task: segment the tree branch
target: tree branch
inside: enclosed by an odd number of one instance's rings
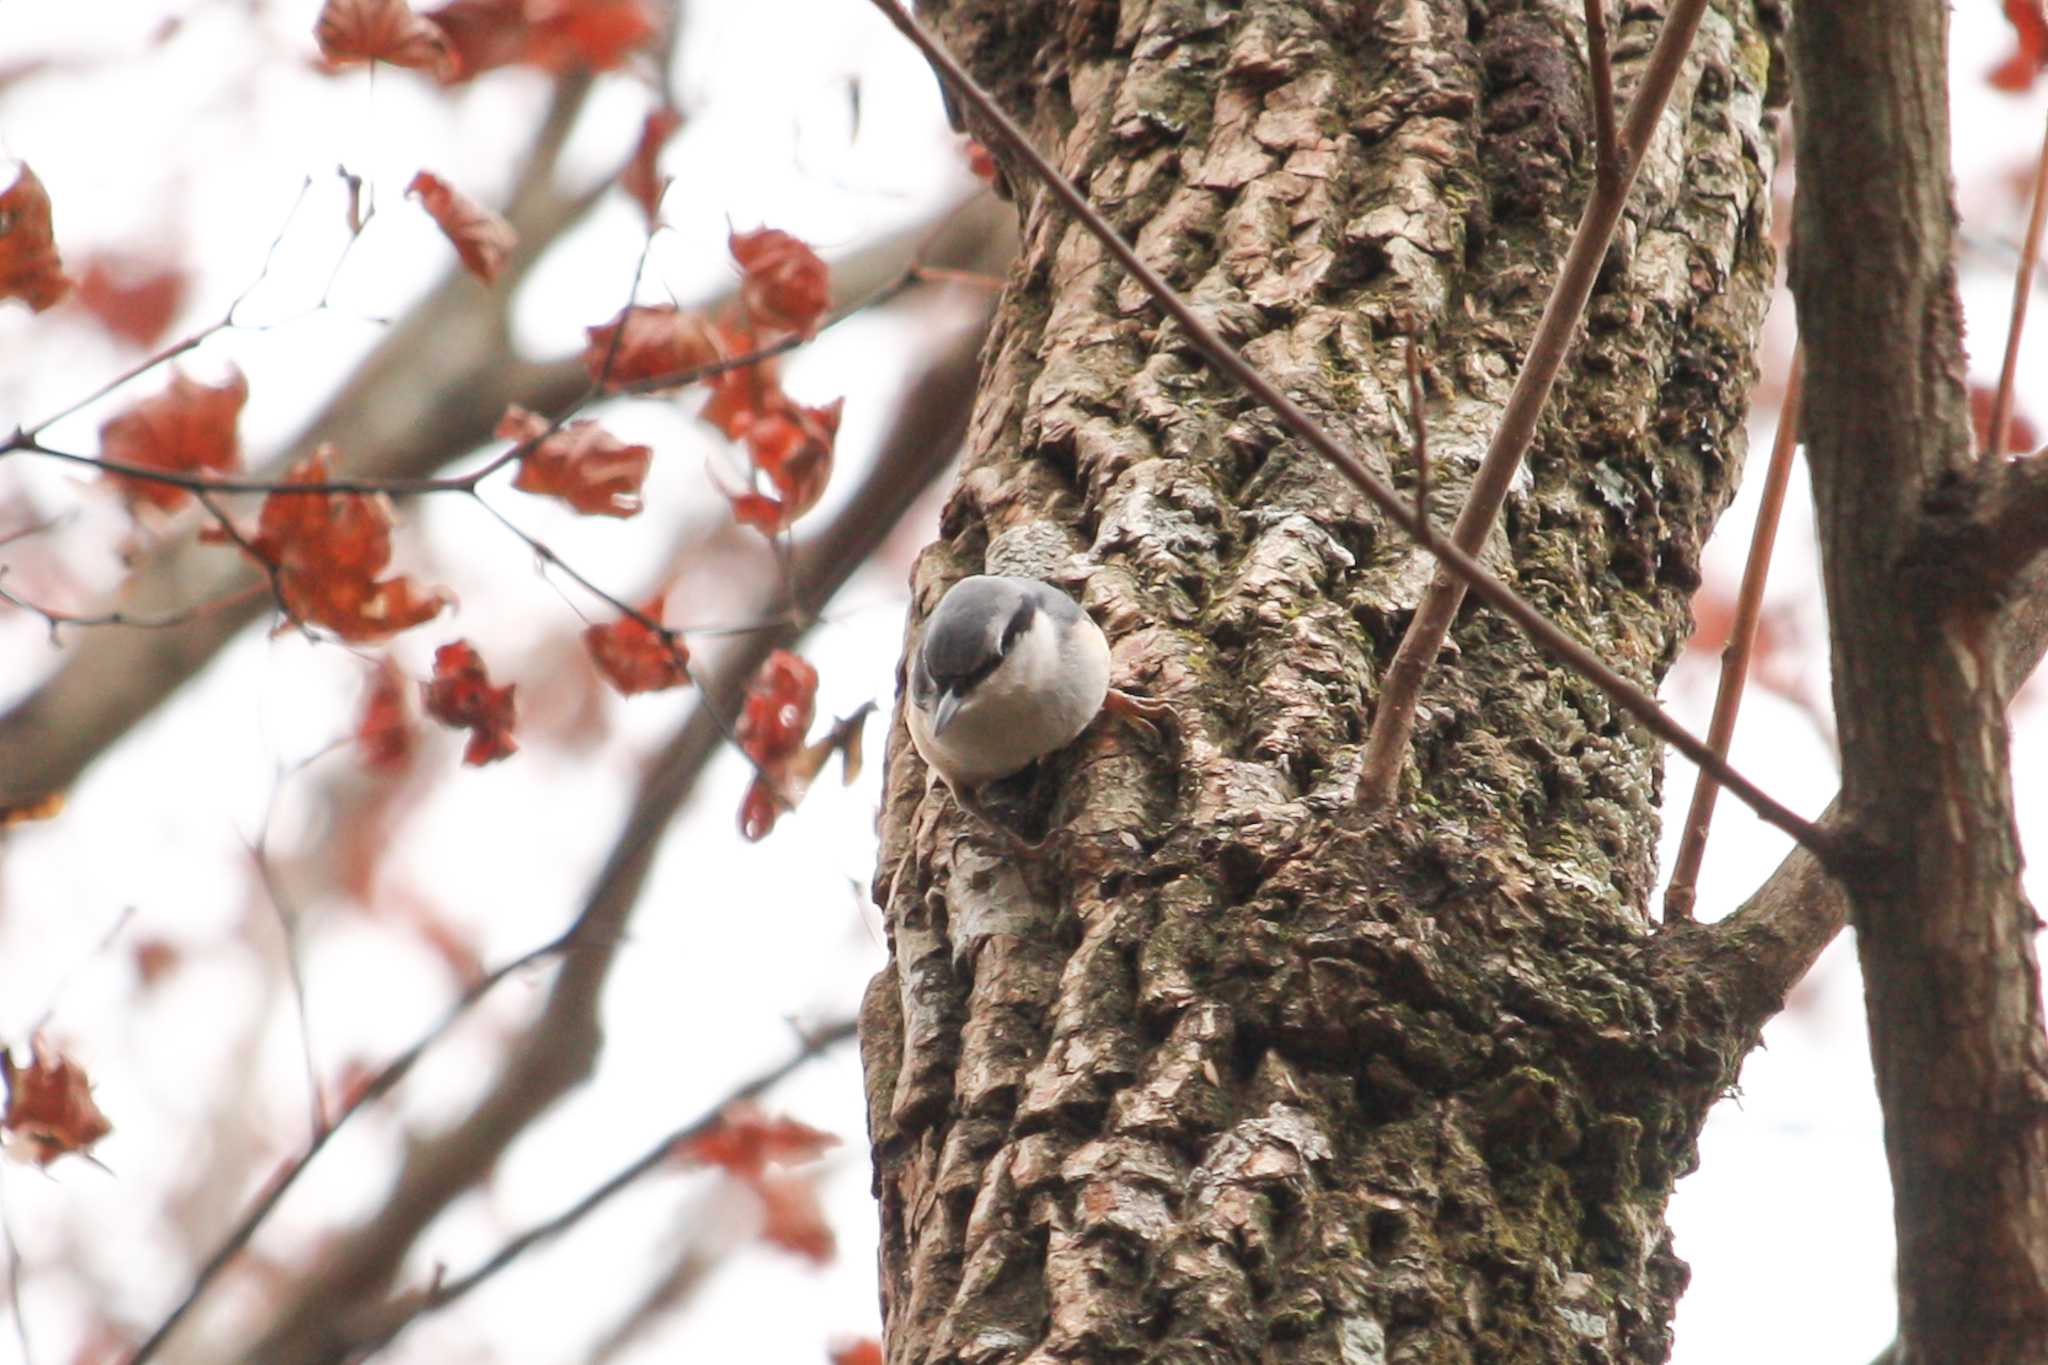
[[[1686,922],[1671,925],[1652,942],[1651,954],[1680,984],[1679,993],[1710,1004],[1710,1012],[1723,1018],[1728,1046],[1742,1051],[1753,1045],[1756,1032],[1783,1008],[1785,999],[1847,922],[1849,901],[1840,884],[1829,878],[1809,850],[1795,847],[1757,889],[1726,917],[1709,924]],[[2003,698],[2008,704],[2048,652],[2048,563],[2038,563],[1998,628],[1998,669]],[[1818,820],[1824,829],[1843,829],[1839,794]]]
[[[1394,523],[1424,546],[1472,592],[1519,626],[1545,651],[1595,685],[1655,734],[1712,774],[1767,821],[1825,854],[1832,851],[1828,835],[1768,795],[1676,722],[1657,703],[1490,573],[1469,553],[1431,534],[1412,507],[1227,343],[1126,243],[1111,224],[1051,165],[986,91],[894,0],[870,0],[923,54],[1012,154],[1029,167],[1044,186],[1167,313],[1204,357],[1276,416],[1287,430],[1325,459]],[[1680,0],[1695,6],[1703,0]]]
[[[1600,170],[1495,431],[1452,530],[1449,541],[1460,551],[1476,557],[1489,535],[1529,446],[1586,306],[1641,163],[1706,8],[1706,0],[1677,0],[1669,11],[1624,122],[1622,154],[1615,152],[1611,109],[1599,148]],[[1439,565],[1386,672],[1367,739],[1356,799],[1365,810],[1379,810],[1392,802],[1409,747],[1421,692],[1468,589],[1465,577]],[[1586,0],[1590,39],[1598,38],[1594,68],[1597,86],[1606,69],[1604,26],[1598,17],[1602,0]]]
[[[391,1195],[376,1214],[345,1236],[323,1265],[297,1286],[248,1357],[279,1365],[332,1361],[349,1344],[358,1312],[373,1311],[418,1235],[452,1200],[484,1176],[528,1125],[589,1073],[600,1042],[598,1001],[661,836],[722,740],[706,706],[701,704],[646,771],[617,840],[563,943],[572,948],[537,1019],[507,1050],[507,1062],[485,1096],[460,1123],[411,1147]],[[971,400],[978,335],[958,341],[904,400],[897,425],[853,499],[826,529],[795,552],[793,580],[806,601],[825,600],[868,557],[913,501],[947,464],[964,433]],[[738,692],[773,647],[796,634],[793,629],[742,636],[706,690]]]
[[[151,631],[95,631],[75,642],[49,678],[0,717],[0,749],[10,756],[0,780],[0,807],[26,805],[70,787],[93,761],[215,656],[225,644],[262,615],[268,603],[258,570],[213,546],[170,543],[140,560],[121,589],[123,612],[145,618],[186,610],[193,602],[221,603],[173,628]],[[520,359],[501,318],[478,312],[474,280],[456,270],[393,330],[270,470],[275,475],[324,442],[351,453],[352,474],[372,485],[421,478],[490,440],[499,415],[514,402],[533,411],[558,411],[584,393],[589,377],[575,355],[540,364]],[[834,266],[835,285],[863,298],[895,277],[931,228],[919,223],[877,242]],[[955,222],[935,251],[940,259],[973,263],[1006,238],[995,225],[999,207],[978,207]]]
[[[2023,894],[1996,614],[2008,586],[1971,561],[1930,554],[1957,506],[1971,508],[2005,467],[1973,452],[1955,268],[1945,7],[1849,1],[1802,8],[1789,43],[1800,181],[1794,215],[1792,285],[1808,356],[1806,446],[1820,533],[1843,768],[1842,816],[1851,856],[1837,867],[1851,902],[1894,1197],[1901,1357],[1925,1361],[2036,1362],[2048,1337],[2048,1046],[2034,938],[2039,922]]]
[[[1795,348],[1779,413],[1779,423],[1721,668],[1707,742],[1718,753],[1727,754],[1744,690],[1761,611],[1761,604],[1798,439],[1804,352]],[[1664,902],[1665,922],[1691,919],[1699,871],[1719,789],[1712,776],[1700,774],[1691,797]]]
[[[2043,143],[2037,164],[2027,228],[2018,268],[2015,273],[2012,304],[1999,384],[1996,390],[1984,453],[1985,459],[1995,462],[2003,457],[2013,409],[2017,364],[2035,270],[2037,265],[2045,218],[2048,214],[2048,129],[2044,129]]]
[[[381,1321],[345,1345],[335,1356],[337,1361],[382,1348],[422,1316],[452,1304],[501,1271],[530,1249],[563,1234],[646,1174],[673,1160],[679,1147],[717,1126],[731,1107],[759,1096],[805,1063],[856,1035],[856,1021],[850,1018],[834,1022],[805,1035],[798,1050],[782,1062],[744,1082],[694,1120],[670,1132],[642,1154],[557,1215],[516,1235],[472,1271],[417,1293],[402,1294],[384,1308]]]

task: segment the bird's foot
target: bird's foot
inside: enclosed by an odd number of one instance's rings
[[[1169,734],[1177,741],[1183,729],[1177,710],[1169,702],[1140,696],[1112,687],[1105,696],[1103,708],[1125,723],[1141,730],[1155,743],[1162,743]]]

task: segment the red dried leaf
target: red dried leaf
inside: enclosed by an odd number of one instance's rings
[[[680,639],[670,641],[630,615],[608,625],[592,625],[583,632],[583,641],[597,669],[616,690],[626,695],[667,689],[688,682],[687,653]],[[655,620],[661,620],[665,605],[663,597],[658,596],[641,605],[641,612]]]
[[[517,234],[507,221],[425,170],[417,172],[405,192],[417,198],[455,248],[466,269],[488,284],[495,281],[518,242]]]
[[[22,162],[13,185],[0,198],[0,299],[17,298],[39,313],[63,299],[73,283],[64,272],[54,242],[50,197],[28,165]]]
[[[963,151],[970,173],[985,183],[994,185],[997,175],[997,164],[992,153],[977,139],[967,138],[964,142]]]
[[[677,1146],[673,1154],[684,1163],[716,1165],[735,1176],[750,1181],[762,1175],[769,1165],[787,1165],[812,1160],[841,1141],[836,1136],[787,1117],[769,1118],[752,1104],[731,1105],[711,1128]]]
[[[673,108],[665,105],[651,110],[646,116],[635,150],[619,177],[620,186],[641,205],[650,230],[658,221],[659,202],[671,180],[658,174],[656,163],[660,152],[668,140],[682,125],[682,116]]]
[[[757,327],[811,336],[829,305],[828,267],[803,241],[786,232],[766,228],[747,233],[731,233],[728,247],[743,271],[741,296],[748,317]]]
[[[167,388],[107,420],[100,429],[101,455],[107,460],[176,474],[197,476],[234,470],[240,465],[236,423],[248,395],[247,381],[237,370],[221,386],[208,386],[175,372]],[[181,505],[190,495],[186,490],[167,484],[110,472],[106,476],[130,502],[146,502],[167,510]]]
[[[77,300],[108,332],[145,350],[159,340],[175,318],[185,298],[188,282],[184,272],[107,254],[97,254],[89,258],[77,281]]]
[[[464,81],[485,71],[522,61],[527,46],[527,32],[524,0],[454,0],[450,4],[427,12],[424,16],[443,31],[455,57],[445,81]]]
[[[48,1048],[39,1034],[30,1041],[31,1061],[25,1069],[14,1062],[10,1051],[0,1051],[0,1076],[9,1091],[4,1115],[0,1115],[0,1131],[25,1159],[45,1167],[65,1153],[89,1154],[89,1149],[111,1131],[111,1125],[92,1099],[90,1084],[79,1065]]]
[[[884,1359],[880,1342],[873,1338],[861,1338],[833,1348],[829,1356],[830,1365],[884,1365]]]
[[[1995,386],[1971,384],[1968,393],[1976,446],[1979,450],[1988,448],[1992,413],[1996,398]],[[2035,450],[2041,439],[2038,430],[2016,407],[2010,418],[2005,440],[2006,454]]]
[[[721,358],[720,340],[708,323],[698,314],[684,312],[671,305],[628,307],[606,324],[586,328],[587,343],[583,360],[594,382],[601,380],[612,390],[698,369]]]
[[[134,941],[131,947],[131,959],[139,981],[145,987],[155,986],[181,963],[183,955],[182,950],[172,942],[161,938],[145,937]]]
[[[488,70],[512,64],[524,64],[555,72],[573,67],[601,70],[614,68],[654,33],[655,21],[645,0],[455,0],[425,16],[443,28],[456,58],[447,80],[466,80]]]
[[[514,404],[508,408],[495,433],[501,438],[537,443],[523,455],[513,486],[527,492],[558,497],[583,514],[628,518],[642,510],[640,490],[652,460],[650,447],[624,444],[592,420],[571,421],[549,435],[548,421]]]
[[[409,770],[415,751],[415,734],[404,676],[392,658],[385,656],[371,677],[354,735],[364,767],[380,775],[395,776]]]
[[[361,61],[382,61],[392,65],[424,70],[443,77],[453,73],[455,66],[452,50],[441,27],[412,11],[403,0],[326,0],[316,21],[315,34],[322,56],[334,66]]]
[[[448,726],[472,730],[464,755],[464,762],[475,767],[512,755],[518,749],[511,732],[515,721],[514,685],[492,688],[480,656],[465,639],[439,646],[436,653],[432,681],[423,687],[427,712]]]
[[[654,18],[644,0],[528,0],[526,8],[530,26],[523,61],[550,70],[577,68],[608,70],[619,66],[633,49],[644,43],[655,31]]]
[[[815,1180],[811,1175],[791,1176],[768,1175],[749,1182],[762,1201],[764,1218],[761,1236],[766,1241],[821,1265],[831,1262],[836,1249],[836,1240],[819,1200]]]
[[[785,400],[774,410],[759,417],[747,426],[745,441],[754,467],[773,491],[773,496],[750,488],[731,497],[736,518],[770,536],[777,535],[818,502],[829,479],[843,399],[821,408],[803,407]]]
[[[2044,13],[2042,0],[2004,0],[2004,14],[2015,30],[2016,50],[1987,75],[1988,82],[1997,89],[2018,94],[2030,90],[2048,60],[2048,13]]]
[[[450,600],[444,592],[422,593],[408,577],[376,578],[390,562],[390,531],[396,520],[387,497],[355,493],[294,493],[279,488],[265,497],[256,534],[247,538],[250,550],[274,571],[282,606],[294,620],[326,626],[351,643],[373,642],[418,625],[437,615]],[[319,484],[328,481],[331,448],[324,446],[289,470],[285,484]]]
[[[779,385],[776,363],[770,358],[715,374],[707,382],[712,394],[698,415],[732,439],[742,439],[751,425],[762,414],[787,402]],[[719,325],[715,334],[720,358],[732,359],[762,349],[760,340],[744,322],[728,318]]]
[[[740,748],[759,765],[766,767],[782,762],[800,750],[813,719],[819,675],[813,666],[789,651],[778,649],[764,662],[748,690],[735,734]]]
[[[785,792],[783,783],[791,764],[803,751],[805,737],[813,720],[818,676],[814,667],[788,651],[777,650],[766,660],[749,689],[736,730],[738,746],[755,762],[758,772],[741,802],[740,825],[744,838],[756,842],[768,834],[783,811],[793,806],[798,794]]]

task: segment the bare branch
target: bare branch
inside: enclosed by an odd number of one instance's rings
[[[400,322],[272,468],[281,470],[324,442],[355,453],[356,477],[370,483],[419,478],[491,440],[497,417],[513,402],[538,412],[557,411],[587,390],[588,376],[575,355],[538,365],[519,358],[501,319],[478,314],[474,282],[458,270]],[[0,746],[10,757],[0,781],[0,807],[25,806],[69,787],[86,767],[262,613],[266,602],[258,593],[174,628],[151,632],[95,631],[73,644],[60,666],[37,689],[0,716]],[[123,589],[125,609],[141,616],[190,609],[190,603],[235,597],[261,581],[253,567],[210,547],[181,542],[166,546],[140,560]],[[905,257],[930,229],[919,223],[835,264],[834,279],[854,295],[863,296],[899,277]],[[1009,240],[998,225],[1001,210],[983,197],[957,218],[941,249],[945,260],[977,263]]]
[[[1615,121],[1615,103],[1610,48],[1605,19],[1605,0],[1584,0],[1590,80],[1589,94],[1596,132],[1596,173],[1602,193],[1627,195],[1626,177],[1632,174],[1634,162],[1639,150],[1636,144],[1622,146]]]
[[[1653,940],[1652,954],[1680,979],[1683,994],[1715,1001],[1732,1042],[1745,1049],[1756,1030],[1782,1009],[1785,998],[1847,921],[1848,899],[1839,883],[1828,877],[1810,851],[1796,847],[1735,911],[1714,923],[1677,922]],[[1997,675],[2008,704],[2048,651],[2048,562],[2037,562],[2016,602],[1999,627]],[[1841,828],[1839,795],[1819,819],[1823,828]]]
[[[574,947],[538,1016],[507,1052],[506,1065],[471,1112],[451,1128],[412,1144],[389,1199],[368,1221],[342,1236],[332,1255],[295,1290],[249,1356],[277,1365],[330,1361],[344,1342],[342,1325],[355,1311],[372,1310],[417,1237],[448,1203],[483,1177],[521,1132],[586,1075],[599,1047],[599,997],[660,839],[722,737],[701,706],[646,769],[620,833],[562,944]],[[907,397],[896,429],[849,504],[815,539],[798,547],[795,579],[810,600],[824,600],[854,572],[950,459],[964,431],[972,395],[978,332],[963,335]],[[705,692],[736,693],[772,648],[795,635],[793,630],[744,635]]]
[[[146,1365],[226,1266],[245,1247],[272,1210],[331,1139],[360,1110],[389,1092],[409,1073],[415,1064],[472,1006],[504,979],[569,946],[566,934],[493,969],[462,993],[438,1022],[404,1052],[383,1067],[351,1099],[331,1124],[316,1127],[306,1150],[275,1176],[196,1274],[191,1288],[131,1357],[129,1365]]]
[[[2044,129],[2044,137],[2035,177],[2029,219],[2018,268],[2015,273],[2013,301],[2004,355],[1983,457],[1994,463],[2003,457],[2012,415],[2017,364],[2034,273],[2037,265],[2045,217],[2048,217],[2048,129]]]
[[[1997,670],[1999,612],[2011,579],[1986,581],[1981,564],[1934,553],[1949,522],[2012,474],[2040,483],[2030,464],[1987,463],[1974,454],[1952,236],[1956,213],[1950,151],[1947,10],[1851,3],[1803,8],[1788,41],[1799,165],[1826,173],[1801,176],[1794,212],[1792,286],[1808,356],[1805,437],[1821,543],[1843,771],[1845,847],[1855,852],[1835,865],[1852,903],[1897,1229],[1900,1355],[1914,1360],[2035,1361],[2048,1335],[2048,1125],[2040,1120],[2048,1058],[2034,912],[2024,897],[2004,682]]]
[[[1777,431],[1722,664],[1707,742],[1719,754],[1727,754],[1746,682],[1761,612],[1762,600],[1797,445],[1804,366],[1803,350],[1795,348],[1784,390]],[[1665,922],[1690,920],[1695,901],[1697,879],[1719,787],[1712,777],[1702,773],[1695,785],[1664,902]]]
[[[0,565],[0,600],[41,617],[48,624],[50,644],[61,645],[60,630],[64,627],[124,627],[138,629],[172,629],[214,612],[228,609],[264,595],[263,586],[253,583],[227,595],[175,611],[152,615],[141,615],[118,610],[89,614],[76,614],[37,604],[7,589],[3,584],[8,566]]]
[[[343,1346],[340,1355],[360,1359],[353,1353],[378,1351],[418,1318],[455,1302],[511,1264],[526,1251],[565,1232],[643,1176],[672,1160],[676,1149],[718,1125],[729,1108],[759,1096],[808,1061],[856,1035],[856,1021],[848,1017],[804,1035],[799,1049],[785,1061],[734,1088],[726,1097],[690,1123],[676,1129],[559,1214],[515,1236],[472,1271],[417,1293],[401,1294],[387,1307],[386,1320]]]
[[[1650,730],[1717,778],[1765,819],[1811,847],[1827,850],[1831,841],[1818,828],[1769,796],[1669,717],[1657,703],[1487,571],[1469,551],[1429,535],[1412,506],[1211,329],[1044,157],[986,91],[894,0],[870,0],[933,64],[961,100],[973,108],[1009,151],[1026,164],[1046,188],[1146,290],[1208,360],[1274,414],[1289,431],[1325,459],[1397,525],[1434,553],[1446,574],[1518,625],[1544,650],[1594,684]],[[1644,83],[1647,89],[1660,69],[1668,66],[1667,87],[1684,52],[1666,57],[1667,42],[1661,40]],[[1681,14],[1689,13],[1695,25],[1705,0],[1678,0],[1664,33],[1674,44]],[[1598,261],[1598,252],[1587,267],[1586,290]],[[1641,98],[1628,120],[1633,137]],[[1564,342],[1556,343],[1560,362]]]
[[[1451,544],[1466,555],[1476,555],[1485,543],[1530,444],[1625,207],[1634,178],[1706,8],[1705,0],[1677,0],[1669,11],[1626,117],[1624,136],[1628,152],[1612,177],[1598,175],[1494,434],[1451,533]],[[1386,672],[1367,740],[1357,799],[1366,810],[1379,810],[1392,802],[1409,745],[1422,689],[1467,591],[1467,581],[1440,563]],[[1589,25],[1604,0],[1586,0]]]
[[[1968,535],[1982,534],[1987,542],[1984,567],[1991,580],[1986,586],[1992,588],[2029,568],[2048,548],[2048,453],[2004,462],[1990,469],[1986,499],[1974,518]]]
[[[1413,437],[1412,448],[1415,465],[1417,519],[1428,538],[1423,542],[1426,546],[1434,534],[1430,508],[1431,474],[1425,391],[1418,349],[1412,337],[1406,342],[1405,361]]]

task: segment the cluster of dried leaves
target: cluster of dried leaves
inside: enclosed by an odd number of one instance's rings
[[[362,62],[378,62],[421,70],[447,85],[463,81],[494,68],[518,64],[555,72],[577,67],[600,71],[615,68],[657,30],[654,15],[644,0],[461,0],[418,14],[402,0],[326,0],[314,31],[323,58],[335,68]]]
[[[713,1165],[757,1196],[762,1212],[761,1238],[819,1264],[830,1260],[835,1250],[835,1238],[819,1204],[814,1173],[793,1174],[769,1169],[811,1162],[839,1143],[837,1137],[788,1118],[769,1118],[752,1105],[738,1105],[727,1110],[713,1127],[675,1146],[672,1154],[681,1165]]]
[[[237,551],[262,566],[286,624],[358,645],[380,643],[439,618],[456,599],[392,568],[398,509],[384,490],[337,475],[343,455],[322,446],[271,483],[244,477],[238,428],[250,384],[235,368],[212,384],[175,370],[160,390],[129,403],[102,422],[96,464],[133,516],[165,526],[198,504],[207,519],[199,538]],[[817,504],[830,479],[842,403],[806,406],[782,391],[773,357],[816,334],[831,302],[827,266],[801,239],[764,228],[729,238],[742,281],[738,309],[714,320],[669,307],[628,306],[609,322],[587,329],[586,360],[596,392],[671,395],[697,381],[708,391],[700,415],[745,455],[744,475],[719,481],[737,520],[777,537]],[[372,61],[418,70],[446,84],[499,67],[614,69],[657,33],[648,0],[460,0],[420,13],[398,0],[326,0],[314,31],[327,70]],[[75,277],[64,268],[46,187],[25,163],[0,195],[0,300],[17,299],[37,314],[73,299],[125,343],[147,348],[163,337],[183,305],[188,280],[181,272],[115,256],[89,255]],[[353,739],[363,768],[394,783],[414,767],[421,715],[467,733],[464,763],[490,764],[518,751],[516,683],[494,683],[483,656],[466,638],[438,646],[429,678],[415,681],[388,653],[373,661]],[[619,440],[594,420],[547,416],[510,407],[495,434],[513,445],[473,478],[445,480],[438,491],[471,492],[483,476],[510,463],[516,490],[558,500],[579,515],[627,519],[640,514],[654,450]],[[758,770],[740,812],[743,831],[759,839],[799,800],[831,753],[842,754],[849,782],[859,767],[860,712],[809,745],[818,678],[810,664],[779,650],[750,687],[736,739]],[[678,1160],[720,1167],[760,1197],[767,1240],[819,1261],[834,1247],[810,1178],[769,1169],[810,1160],[837,1139],[794,1122],[737,1110],[677,1152]],[[35,1035],[25,1065],[0,1048],[6,1103],[0,1130],[10,1150],[39,1165],[91,1150],[111,1130],[81,1066]],[[621,695],[667,690],[690,682],[689,653],[660,592],[581,635],[593,669]],[[444,233],[465,268],[487,286],[498,282],[519,244],[512,226],[439,175],[419,169],[405,189]],[[656,229],[667,182],[656,163],[682,118],[667,106],[651,109],[618,181]],[[263,495],[251,525],[221,502],[254,485]],[[874,1342],[854,1342],[833,1356],[848,1365],[880,1360]],[[137,372],[192,347],[188,339]]]
[[[235,370],[214,385],[174,372],[165,387],[112,415],[99,428],[102,475],[138,516],[175,514],[197,498],[214,519],[200,537],[236,547],[263,567],[288,625],[324,630],[350,644],[376,644],[435,619],[455,602],[451,592],[390,572],[397,512],[384,492],[337,479],[338,451],[322,446],[269,486],[253,527],[238,526],[210,491],[243,469],[237,422],[250,394],[246,378]],[[747,471],[738,488],[724,488],[736,519],[774,537],[816,505],[829,481],[842,402],[810,407],[790,399],[779,384],[773,355],[815,335],[830,303],[829,270],[805,243],[784,231],[733,232],[729,247],[742,275],[738,309],[716,320],[668,306],[628,306],[609,322],[588,328],[584,358],[598,391],[670,394],[701,380],[709,392],[699,414],[746,453]],[[524,4],[463,0],[425,17],[393,4],[339,0],[323,9],[318,36],[330,61],[377,60],[444,71],[439,54],[452,53],[462,73],[519,60],[547,66],[569,45],[592,42],[607,62],[652,31],[639,4]],[[594,420],[545,417],[514,405],[496,429],[514,447],[488,466],[514,465],[514,488],[558,500],[580,515],[629,519],[639,514],[654,451],[619,439]],[[801,797],[826,757],[840,751],[857,771],[857,718],[807,747],[817,675],[793,656],[777,654],[755,685],[738,739],[759,770],[740,815],[749,838],[761,838]],[[482,765],[516,753],[514,685],[493,686],[481,655],[465,640],[439,648],[432,677],[419,685],[427,716],[470,732],[463,761]],[[591,665],[621,695],[664,690],[689,682],[689,655],[680,632],[664,624],[665,593],[582,633]],[[0,205],[0,292],[46,309],[72,289],[53,240],[49,196],[25,165]],[[420,171],[407,189],[439,223],[469,270],[487,283],[496,279],[516,242],[509,226],[431,173]],[[395,662],[378,662],[357,732],[365,765],[387,775],[404,771],[412,754],[411,720]],[[652,111],[620,180],[654,222],[664,184],[654,162],[681,120],[666,108]],[[474,479],[447,481],[446,491],[474,492]]]

